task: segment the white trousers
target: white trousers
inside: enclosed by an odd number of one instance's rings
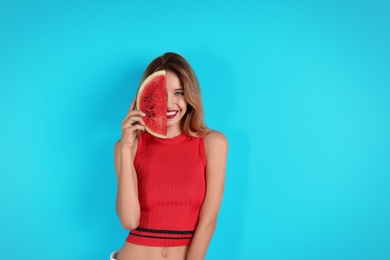
[[[110,260],[117,260],[117,257],[119,253],[119,250],[117,250],[113,252],[110,254]]]

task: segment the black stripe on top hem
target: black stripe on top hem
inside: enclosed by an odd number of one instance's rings
[[[194,234],[194,231],[185,231],[169,230],[165,230],[151,229],[139,227],[135,229],[137,231],[153,233],[164,234]]]
[[[179,240],[192,239],[192,237],[180,237],[182,238],[174,237],[167,237],[151,236],[137,234],[131,233],[129,234],[132,235],[142,237],[151,238],[160,239],[164,239]]]

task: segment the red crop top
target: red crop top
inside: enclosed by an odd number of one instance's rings
[[[138,189],[141,214],[138,228],[130,231],[126,241],[135,244],[149,246],[164,246],[162,247],[189,245],[197,224],[200,208],[203,202],[205,194],[205,175],[206,159],[204,149],[204,137],[191,137],[183,133],[173,138],[160,139],[145,132],[139,136],[137,153],[134,160],[134,165],[138,178]]]

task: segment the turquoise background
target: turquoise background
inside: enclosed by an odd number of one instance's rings
[[[230,145],[225,195],[218,222],[218,226],[207,255],[207,260],[222,259],[390,259],[390,77],[390,5],[388,1],[116,1],[18,1],[3,0],[0,4],[0,227],[0,259],[108,259],[110,252],[121,247],[127,234],[121,227],[115,212],[116,179],[113,164],[113,145],[120,136],[120,127],[144,69],[153,58],[167,51],[177,51],[190,61],[200,80],[208,126],[226,133]]]

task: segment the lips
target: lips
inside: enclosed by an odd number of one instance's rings
[[[174,110],[168,110],[167,113],[167,119],[171,119],[175,117],[178,113],[180,111]]]

